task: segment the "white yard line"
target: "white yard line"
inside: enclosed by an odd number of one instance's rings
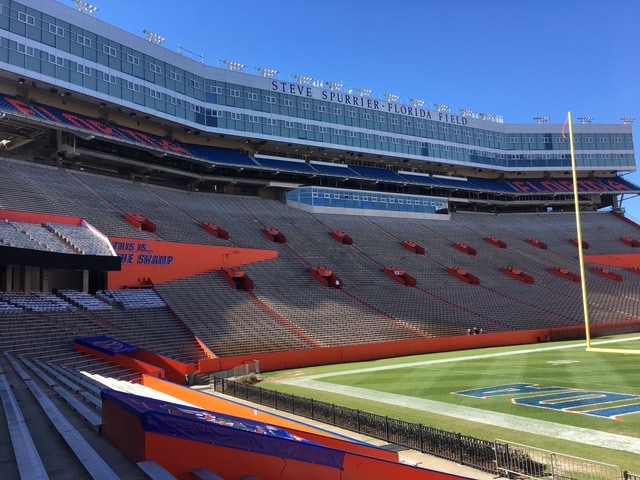
[[[317,380],[321,378],[417,366],[456,362],[563,349],[586,347],[586,344],[580,344],[531,348],[507,352],[481,354],[450,359],[429,360],[393,365],[363,368],[281,380],[282,383],[318,390],[331,392],[358,398],[429,412],[509,429],[553,437],[580,443],[640,454],[640,438],[631,437],[561,424],[500,413],[496,413],[481,409],[456,405],[413,397],[354,387],[325,383]],[[621,340],[601,341],[597,344],[615,343],[640,339],[640,336]]]
[[[520,350],[480,354],[462,357],[427,360],[390,365],[360,368],[344,371],[326,373],[307,376],[306,379],[318,379],[326,377],[330,377],[379,371],[390,370],[402,368],[460,362],[464,361],[527,354],[546,351],[561,350],[577,348],[586,348],[586,343],[577,343],[579,344],[550,346],[535,348],[527,348]],[[640,340],[640,337],[630,337],[630,338],[592,342],[592,346]],[[290,380],[280,382],[289,384]]]

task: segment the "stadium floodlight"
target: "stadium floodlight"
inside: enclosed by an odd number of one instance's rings
[[[343,89],[345,84],[337,82],[332,82],[328,81],[323,83],[329,87],[330,90],[335,91],[339,91]]]
[[[278,74],[279,72],[278,70],[274,69],[267,68],[261,67],[256,67],[255,69],[260,72],[261,75],[266,78],[270,78]]]
[[[399,100],[400,96],[395,94],[387,93],[383,93],[383,95],[389,103],[394,102],[395,102]]]
[[[295,73],[292,77],[297,80],[299,84],[310,84],[314,82],[314,80],[312,77],[296,74]]]
[[[365,97],[370,96],[373,90],[369,89],[361,88],[355,88],[355,89],[361,97]]]
[[[543,124],[548,122],[550,118],[549,116],[537,116],[532,118],[539,124]]]
[[[621,117],[621,121],[625,124],[629,125],[634,123],[633,122],[637,119],[634,117]]]
[[[438,112],[449,111],[450,109],[449,105],[437,103],[434,103],[433,105],[436,109]]]
[[[226,65],[229,70],[234,71],[242,71],[246,66],[247,65],[238,62],[227,60],[221,60],[224,65]]]
[[[97,10],[98,12],[98,7],[87,2],[80,0],[72,0],[75,4],[78,11],[89,14],[94,14]]]
[[[480,118],[483,120],[493,120],[495,117],[495,115],[487,113],[479,113]]]
[[[474,119],[477,115],[476,113],[471,110],[463,108],[459,108],[459,110],[462,116],[467,117],[474,117]]]
[[[420,99],[413,98],[409,98],[409,100],[415,108],[416,107],[421,107],[424,105],[425,101]]]
[[[160,44],[162,44],[166,39],[166,38],[147,29],[144,29],[143,32],[147,37],[147,40],[153,43]]]
[[[581,123],[582,124],[589,124],[593,121],[594,117],[584,116],[582,117],[578,117],[578,119]]]

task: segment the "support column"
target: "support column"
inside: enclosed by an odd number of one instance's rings
[[[83,270],[82,273],[82,291],[86,293],[87,292],[89,292],[89,271],[87,270]]]

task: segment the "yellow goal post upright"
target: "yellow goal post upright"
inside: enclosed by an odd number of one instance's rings
[[[577,177],[577,172],[574,143],[572,113],[568,111],[567,118],[569,133],[571,163],[572,167],[572,177],[574,201],[574,206],[576,221],[577,235],[578,253],[580,273],[584,320],[585,326],[586,350],[588,352],[635,354],[640,355],[640,350],[592,347],[591,342],[589,315],[584,260],[581,223],[580,218],[579,197]]]

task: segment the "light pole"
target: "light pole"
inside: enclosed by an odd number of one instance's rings
[[[162,36],[147,29],[144,29],[143,32],[147,37],[147,40],[153,43],[160,44],[162,44],[166,39],[166,38]]]
[[[279,72],[278,70],[262,67],[256,67],[256,70],[259,71],[262,76],[266,78],[270,78],[278,74]]]
[[[243,64],[238,62],[227,60],[222,60],[222,62],[229,70],[234,71],[241,71],[247,66]]]
[[[82,0],[72,0],[75,4],[78,11],[92,15],[93,14],[97,11],[98,11],[98,7]]]

